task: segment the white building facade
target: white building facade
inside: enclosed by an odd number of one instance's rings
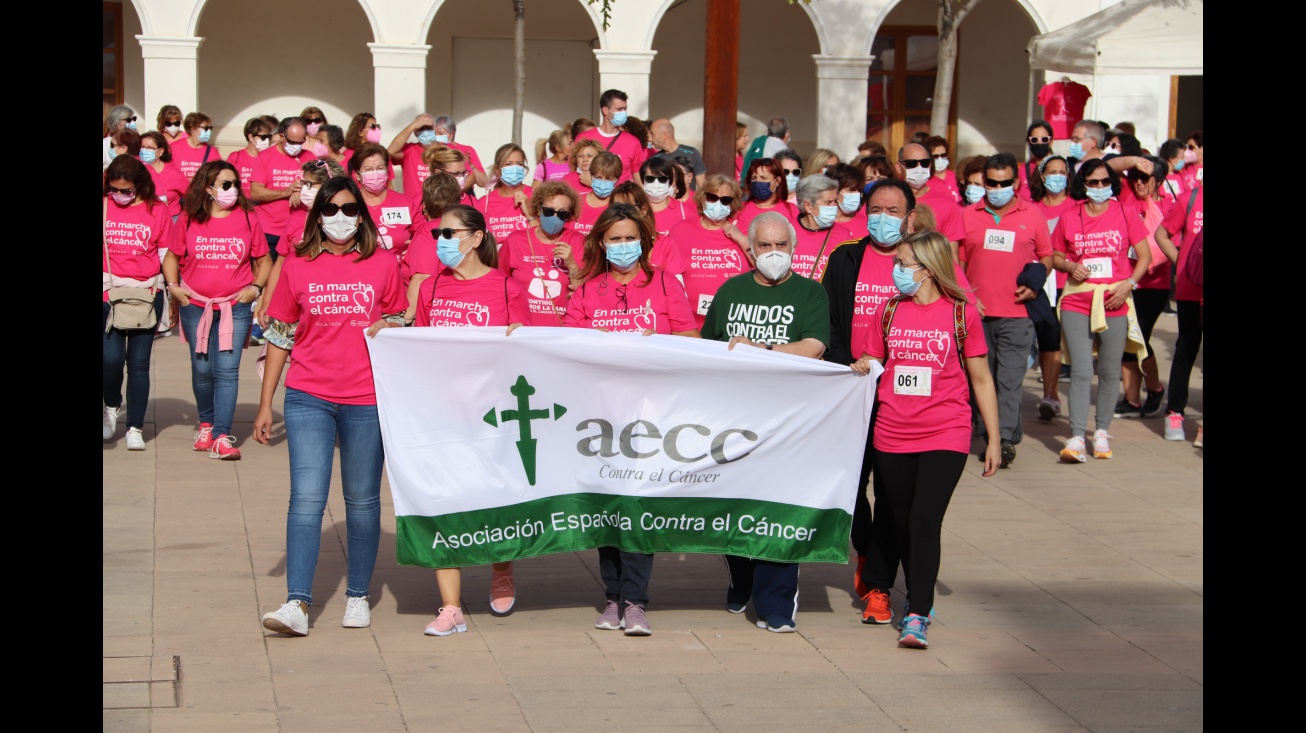
[[[293,115],[309,104],[322,108],[330,123],[345,127],[356,112],[372,112],[382,124],[385,142],[419,113],[452,114],[458,122],[458,142],[473,145],[485,160],[510,137],[513,100],[512,9],[509,0],[178,0],[122,0],[116,73],[106,49],[106,105],[113,95],[139,112],[141,130],[152,129],[158,109],[167,103],[211,116],[222,153],[243,145],[243,122],[258,114]],[[738,118],[756,135],[770,116],[785,115],[792,121],[792,146],[804,156],[821,146],[848,158],[870,130],[891,148],[923,124],[927,128],[933,77],[937,0],[819,0],[791,5],[783,0],[741,0]],[[604,31],[597,7],[582,0],[526,0],[527,76],[523,143],[533,159],[533,142],[580,116],[598,119],[597,96],[608,87],[626,91],[633,116],[672,119],[680,142],[701,147],[706,0],[614,0],[610,26]],[[954,100],[953,157],[1007,150],[1023,158],[1025,125],[1043,113],[1034,100],[1039,88],[1063,75],[1031,71],[1024,48],[1032,36],[1067,25],[1117,1],[984,0],[961,25]],[[1074,76],[1093,91],[1084,116],[1109,122],[1132,121],[1144,146],[1154,147],[1168,136],[1173,121],[1171,76]]]

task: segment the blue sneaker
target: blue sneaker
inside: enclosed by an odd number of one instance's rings
[[[739,614],[744,612],[749,600],[749,596],[738,591],[732,586],[727,588],[726,601],[726,608],[729,613],[735,614]]]
[[[926,629],[930,622],[929,618],[914,614],[906,616],[901,627],[901,631],[898,642],[899,648],[918,648],[923,649],[928,648],[928,642],[926,638]]]
[[[780,633],[792,633],[797,629],[794,620],[780,615],[770,615],[765,620],[759,619],[756,625],[771,632]]]
[[[901,629],[902,624],[905,619],[910,613],[910,601],[905,599],[902,612],[903,619],[900,620],[897,628]],[[935,608],[932,606],[928,615],[928,619],[931,624],[936,617]]]

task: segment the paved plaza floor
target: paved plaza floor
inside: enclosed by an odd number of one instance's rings
[[[1112,422],[1114,458],[1077,465],[1058,464],[1057,454],[1070,430],[1065,416],[1049,424],[1035,418],[1041,386],[1032,370],[1026,380],[1023,442],[1013,467],[984,480],[978,460],[969,460],[943,526],[943,556],[929,650],[898,649],[892,627],[863,625],[851,582],[853,565],[811,564],[802,566],[797,634],[769,633],[724,609],[726,569],[719,556],[659,554],[651,582],[651,638],[592,628],[603,601],[596,551],[554,555],[516,563],[517,603],[511,616],[494,617],[488,611],[489,567],[463,573],[468,632],[438,639],[421,633],[440,605],[433,570],[396,566],[393,508],[388,485],[382,487],[382,541],[372,588],[372,626],[344,630],[345,520],[337,470],[325,519],[308,638],[289,638],[263,630],[259,618],[285,601],[285,529],[289,476],[286,442],[261,446],[249,439],[258,398],[254,348],[245,352],[235,427],[243,460],[222,463],[190,450],[197,420],[185,347],[176,337],[156,342],[144,452],[127,452],[121,423],[115,440],[103,445],[103,730],[112,732],[435,731],[899,731],[1197,731],[1203,728],[1203,456],[1192,444],[1162,440],[1162,418]],[[1153,338],[1166,379],[1177,321],[1163,315]],[[1201,359],[1193,375],[1187,437],[1192,440],[1203,402]],[[279,389],[274,433],[282,432]],[[892,604],[900,611],[901,577]]]

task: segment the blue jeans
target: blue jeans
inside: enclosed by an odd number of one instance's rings
[[[122,389],[125,363],[127,376],[127,428],[142,428],[144,422],[150,385],[150,361],[155,333],[155,328],[123,330],[111,328],[107,333],[103,333],[109,317],[109,304],[103,301],[103,314],[101,330],[103,337],[103,401],[106,406],[116,408],[121,406],[123,401]],[[155,294],[154,307],[157,318],[161,315],[163,304],[163,290]]]
[[[211,424],[214,437],[231,434],[231,426],[237,402],[240,362],[244,344],[249,332],[252,314],[250,304],[232,303],[234,327],[231,350],[219,351],[219,314],[215,311],[208,339],[208,354],[197,354],[195,333],[205,308],[193,303],[180,308],[180,320],[189,348],[192,371],[192,387],[198,409],[200,422]]]
[[[346,510],[348,575],[346,596],[362,597],[367,595],[377,556],[380,537],[380,484],[384,457],[377,405],[339,405],[293,388],[286,388],[284,412],[291,470],[291,489],[287,520],[287,599],[311,603],[311,591],[320,549],[322,521],[330,485],[334,447],[338,439],[340,447],[341,479]]]

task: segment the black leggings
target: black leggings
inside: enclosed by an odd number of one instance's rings
[[[1169,391],[1166,411],[1183,414],[1188,402],[1189,378],[1200,348],[1203,334],[1203,327],[1200,301],[1177,301],[1178,334],[1175,346],[1168,386]]]
[[[873,488],[875,499],[872,544],[863,575],[871,588],[887,594],[895,583],[899,561],[902,565],[907,587],[907,599],[918,614],[927,615],[934,605],[934,589],[940,564],[942,522],[954,490],[964,469],[967,453],[941,450],[902,454],[874,450]]]
[[[1133,294],[1136,317],[1142,333],[1149,357],[1154,359],[1154,354],[1150,341],[1153,328],[1169,299],[1169,293],[1166,289],[1137,289]],[[1121,359],[1124,363],[1138,362],[1136,354],[1126,352]]]

